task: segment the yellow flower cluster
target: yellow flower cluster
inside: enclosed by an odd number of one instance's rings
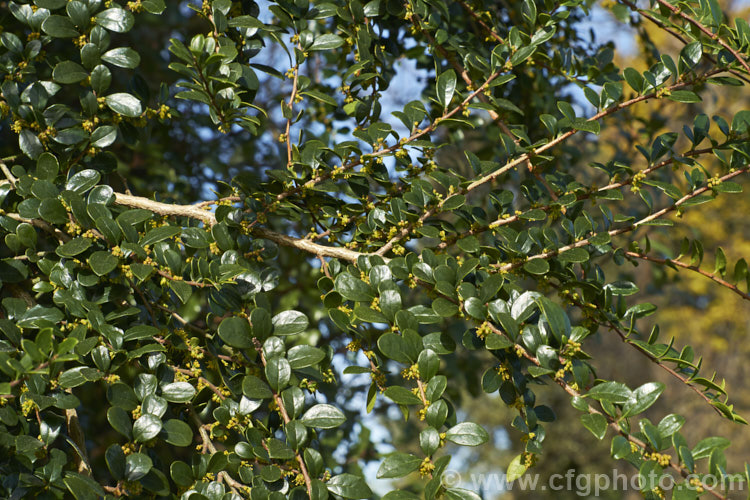
[[[417,364],[413,364],[407,368],[406,368],[401,371],[401,375],[404,379],[408,380],[413,379],[419,379],[419,370]]]

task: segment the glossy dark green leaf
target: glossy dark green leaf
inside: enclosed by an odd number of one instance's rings
[[[19,146],[21,150],[25,155],[34,160],[38,159],[40,155],[44,152],[44,149],[36,134],[26,128],[19,133]]]
[[[609,381],[597,385],[590,389],[586,395],[586,396],[599,401],[617,404],[626,403],[632,398],[632,392],[623,383]]]
[[[436,82],[436,93],[438,101],[444,109],[449,105],[456,90],[456,81],[457,81],[455,72],[450,68],[439,75]]]
[[[317,404],[305,412],[300,421],[308,427],[324,429],[331,429],[339,426],[346,421],[344,414],[337,408],[328,404]]]
[[[701,97],[693,91],[683,90],[673,90],[668,96],[671,100],[682,103],[694,103],[702,101]]]
[[[664,391],[665,387],[664,383],[653,382],[649,382],[632,391],[632,399],[623,406],[623,411],[622,416],[627,417],[640,414],[656,402],[660,394]]]
[[[398,404],[409,405],[418,405],[423,403],[419,396],[415,395],[412,391],[400,386],[390,386],[384,392],[385,396]]]
[[[347,300],[358,301],[371,301],[374,297],[373,289],[363,281],[347,273],[342,273],[335,279],[335,288],[338,293]]]
[[[337,35],[333,34],[324,34],[315,38],[312,44],[307,50],[310,51],[318,51],[329,50],[337,48],[342,46],[344,42],[344,39]]]
[[[149,414],[145,414],[141,416],[134,422],[132,432],[136,442],[146,442],[158,435],[162,428],[162,423],[160,419],[153,415]]]
[[[118,67],[133,69],[139,65],[140,61],[140,55],[134,50],[128,47],[119,47],[108,51],[100,56],[103,61]]]
[[[101,174],[97,171],[92,169],[86,169],[73,175],[73,176],[69,178],[65,186],[66,189],[74,191],[81,194],[87,191],[97,184],[101,178]]]
[[[251,331],[250,324],[246,318],[233,316],[223,319],[218,328],[218,335],[224,342],[233,347],[242,348],[252,347],[253,343],[252,341],[253,337]]]
[[[44,33],[56,38],[71,38],[80,36],[80,33],[76,29],[71,20],[67,16],[53,15],[49,15],[44,21],[41,26]]]
[[[377,472],[377,478],[381,479],[386,478],[397,478],[402,477],[418,469],[422,461],[419,457],[406,453],[396,452],[387,456],[381,463]]]
[[[590,431],[597,439],[602,440],[605,436],[608,424],[606,418],[601,414],[596,413],[594,414],[586,414],[581,416],[581,421],[584,427]]]
[[[142,110],[141,102],[137,98],[130,94],[126,93],[116,93],[106,96],[105,99],[106,103],[109,108],[116,113],[128,117],[137,117],[141,114]]]
[[[128,31],[134,26],[134,16],[127,10],[117,7],[113,7],[100,12],[95,16],[96,24],[103,27],[108,30],[119,33],[123,33]]]
[[[71,84],[79,82],[87,78],[89,74],[82,66],[72,61],[62,61],[55,66],[52,75],[54,80],[59,83],[66,84]]]
[[[126,456],[126,478],[131,481],[135,481],[143,477],[151,470],[153,463],[151,459],[146,454],[140,453],[134,453]]]
[[[332,477],[326,484],[329,491],[334,494],[346,499],[364,499],[372,497],[372,492],[363,478],[348,473],[344,473]]]
[[[181,420],[175,419],[169,419],[163,423],[162,431],[166,434],[164,440],[168,443],[176,446],[183,447],[189,446],[193,440],[193,433],[192,429],[188,424]]]
[[[290,310],[279,313],[272,318],[273,329],[274,335],[292,335],[304,332],[307,328],[309,324],[308,318],[301,312],[293,310]]]
[[[489,440],[489,436],[486,430],[476,423],[468,422],[462,422],[450,428],[446,433],[446,439],[456,444],[464,446],[477,446],[485,443]]]
[[[56,253],[62,257],[73,257],[87,250],[93,243],[91,239],[82,237],[77,237],[63,244],[56,249]]]
[[[306,345],[299,345],[289,349],[287,357],[292,369],[300,369],[315,365],[325,358],[325,354],[322,349]]]
[[[161,396],[169,402],[178,403],[185,403],[190,401],[196,394],[196,389],[190,384],[186,382],[172,382],[174,383],[165,384],[161,389]]]

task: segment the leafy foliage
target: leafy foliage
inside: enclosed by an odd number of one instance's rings
[[[637,259],[696,272],[740,295],[750,279],[745,259],[731,265],[719,248],[713,272],[700,267],[705,253],[701,240],[685,240],[676,258],[653,256],[649,236],[670,231],[684,211],[742,191],[738,178],[749,170],[748,112],[709,117],[699,107],[709,88],[747,83],[750,28],[741,18],[727,23],[716,1],[654,1],[648,10],[624,0],[613,10],[626,22],[649,21],[682,41],[678,57],[656,53],[649,69],[617,68],[612,47],[584,42],[578,30],[590,4],[581,0],[500,3],[427,1],[271,2],[216,0],[169,6],[163,1],[17,0],[2,13],[0,75],[3,146],[0,227],[6,244],[0,251],[0,440],[3,495],[12,498],[156,496],[188,498],[372,498],[360,466],[378,460],[377,478],[421,477],[418,494],[431,498],[476,498],[476,494],[440,483],[454,446],[482,446],[491,436],[478,424],[466,420],[453,396],[462,388],[495,393],[518,414],[511,425],[523,435],[524,451],[508,465],[509,477],[521,477],[543,451],[545,427],[556,415],[534,395],[536,384],[554,384],[568,395],[583,427],[602,441],[610,432],[612,457],[630,462],[644,478],[654,473],[727,475],[724,438],[708,437],[691,446],[680,431],[686,418],[670,413],[654,425],[644,415],[666,388],[657,381],[630,388],[625,381],[600,379],[584,345],[591,335],[608,332],[685,384],[726,420],[746,423],[730,403],[723,382],[705,372],[693,349],[639,328],[656,306],[635,302],[639,289],[615,267]],[[695,118],[674,132],[649,122],[655,137],[609,159],[596,154],[607,127],[636,127],[630,110],[668,101],[690,107]],[[418,448],[377,455],[362,412],[383,413],[393,407],[419,426]],[[391,110],[385,100],[402,58],[426,78],[420,97]],[[696,498],[705,486],[700,479],[676,489],[681,498]],[[168,27],[150,47],[140,42],[162,21]],[[651,479],[642,485],[645,496],[661,495]],[[209,156],[213,163],[201,170],[190,160]],[[414,494],[396,490],[385,498],[412,498]],[[573,84],[584,97],[567,97]],[[187,160],[170,148],[181,143]]]

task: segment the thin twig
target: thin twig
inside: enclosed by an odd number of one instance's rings
[[[295,452],[295,456],[303,476],[307,491],[310,498],[313,498],[312,481],[303,458],[299,452]],[[281,398],[275,390],[273,390],[273,398],[285,424],[289,424],[291,420],[288,414]],[[264,367],[266,366],[266,361],[262,346],[257,338],[252,338],[253,342]]]
[[[675,266],[695,272],[730,290],[745,300],[750,301],[750,294],[744,292],[735,285],[714,274],[701,269],[697,266],[687,264],[678,260],[672,259],[655,257],[640,253],[630,251],[626,251],[625,255],[632,258],[637,258],[643,260],[668,266]]]

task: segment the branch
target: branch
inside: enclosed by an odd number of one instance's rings
[[[502,273],[522,266],[529,260],[537,258],[548,259],[568,250],[588,246],[591,239],[600,234],[607,234],[614,236],[631,231],[642,225],[657,219],[678,208],[688,201],[712,189],[706,186],[697,189],[679,199],[675,203],[656,212],[630,225],[608,231],[605,233],[600,233],[560,248],[532,256],[523,261],[504,264],[495,264],[492,266]],[[726,174],[718,179],[724,181],[742,174],[750,169],[750,165]]]
[[[313,499],[312,481],[303,458],[297,450],[295,456],[304,479],[309,498]],[[291,420],[288,414],[281,398],[275,390],[273,390],[273,398],[285,424],[289,424]],[[260,356],[261,361],[264,367],[266,366],[266,361],[262,346],[257,338],[252,338],[254,345]]]
[[[203,454],[207,450],[214,454],[218,451],[210,438],[210,436],[204,425],[198,416],[195,410],[191,408],[190,414],[196,424],[203,443]],[[223,479],[234,493],[241,497],[240,492],[246,491],[246,487],[241,483],[235,480],[225,471],[221,471],[216,475],[221,479]]]
[[[17,180],[8,168],[6,164],[2,161],[0,161],[0,169],[13,188],[15,189]]]
[[[617,0],[621,3],[627,6],[633,11],[637,12],[658,27],[662,29],[680,41],[683,45],[687,45],[689,42],[674,30],[657,19],[644,9],[638,8],[636,4],[628,0]],[[747,83],[750,83],[750,79],[745,75],[733,69],[728,69],[728,71]],[[707,53],[701,54],[710,62],[714,65],[716,65],[717,61]]]
[[[556,205],[552,203],[547,205],[528,209],[524,213],[510,215],[505,218],[501,216],[491,223],[485,226],[474,229],[470,229],[462,234],[458,234],[440,243],[437,248],[444,249],[459,240],[472,235],[477,235],[492,229],[515,222],[521,219],[524,214],[535,209],[542,210],[548,212]],[[577,196],[576,202],[582,201],[590,198],[596,194],[606,191],[623,187],[633,183],[634,178],[632,176],[622,181],[614,182],[599,188],[592,192],[584,193]],[[643,175],[647,175],[663,167],[675,162],[679,158],[671,157],[659,163],[640,171]],[[689,151],[681,155],[681,157],[694,157],[714,151],[719,148],[707,148],[703,149]]]
[[[632,258],[636,258],[651,262],[669,266],[675,266],[690,270],[710,279],[720,285],[730,290],[746,300],[750,301],[750,294],[744,292],[735,285],[710,272],[705,271],[694,265],[689,265],[678,260],[665,258],[660,258],[630,251],[626,251],[625,255]]]
[[[675,15],[680,17],[697,28],[707,36],[718,43],[732,54],[748,73],[750,73],[750,67],[737,51],[730,46],[721,38],[703,25],[703,24],[686,14],[680,9],[663,0],[656,0],[660,5],[670,10]]]
[[[622,342],[630,346],[671,375],[679,380],[697,394],[715,410],[723,418],[727,417],[719,408],[714,405],[711,398],[707,396],[705,391],[691,383],[691,379],[697,375],[699,370],[693,367],[693,372],[690,378],[684,377],[674,369],[662,363],[660,359],[641,347],[641,346],[630,341],[629,336],[622,331],[615,323],[605,316],[603,321],[593,317],[589,318],[601,326],[605,327],[613,331],[618,335]],[[573,300],[573,303],[582,310],[585,308],[584,304],[577,300]],[[556,289],[560,287],[553,284]],[[602,313],[598,309],[597,312]]]
[[[119,205],[135,208],[145,209],[160,215],[175,216],[182,216],[202,221],[209,226],[213,226],[216,222],[215,214],[201,207],[193,205],[180,205],[163,203],[145,198],[119,193],[115,193],[115,203]]]
[[[286,120],[285,135],[287,154],[287,169],[292,165],[292,144],[290,135],[291,125],[293,117],[293,109],[298,89],[298,84],[299,64],[297,63],[292,69],[294,73],[292,91],[288,103],[290,117]],[[301,51],[301,47],[298,43],[298,47]]]
[[[466,186],[458,190],[457,194],[464,195],[470,192],[484,184],[493,180],[508,171],[529,160],[531,156],[541,153],[563,142],[577,133],[578,129],[571,129],[541,146],[521,155],[517,158],[508,162],[500,168],[486,175],[475,180]],[[642,95],[629,100],[618,103],[590,117],[587,122],[596,121],[620,110],[649,99],[657,99],[670,91],[688,86],[704,78],[723,71],[722,69],[716,69],[705,74],[701,77],[697,77],[689,81],[676,83],[670,86],[664,87],[657,92]],[[413,223],[403,228],[375,253],[382,256],[393,248],[393,246],[412,232],[414,227]],[[444,203],[451,197],[446,197],[432,208],[427,210],[418,218],[418,223],[422,223],[429,217],[440,211]]]
[[[172,216],[182,216],[201,221],[209,226],[216,224],[216,219],[214,213],[206,210],[197,205],[184,205],[170,204],[154,201],[147,198],[128,195],[120,193],[115,193],[116,199],[115,203],[119,205],[145,209],[161,215]],[[367,254],[344,248],[324,246],[302,238],[294,238],[259,226],[251,230],[253,235],[272,241],[280,245],[298,249],[314,255],[341,259],[352,262],[356,262],[357,258]]]
[[[408,144],[430,133],[435,130],[441,121],[452,117],[464,108],[473,99],[487,88],[489,84],[504,72],[503,68],[491,74],[479,88],[472,92],[460,103],[451,110],[435,119],[424,129],[418,129],[408,137],[391,146],[364,156],[368,159],[375,158],[396,152]],[[281,193],[276,196],[276,202],[281,201],[292,195],[313,187],[337,174],[345,172],[362,164],[362,156],[360,158],[348,164],[342,166],[337,169],[323,173],[309,180],[302,185]],[[268,212],[267,208],[264,213]]]
[[[588,413],[593,414],[600,414],[608,421],[608,425],[616,432],[623,437],[643,450],[647,450],[647,444],[639,439],[626,432],[615,419],[615,418],[607,414],[603,413],[588,405]],[[490,329],[495,334],[503,336],[511,340],[514,344],[513,348],[517,354],[531,362],[533,364],[541,367],[541,362],[521,345],[516,343],[501,330],[491,323],[486,322]],[[555,382],[572,397],[579,398],[584,398],[586,395],[581,393],[566,382],[564,378],[550,376]],[[676,471],[683,477],[688,477],[690,472],[674,461],[670,461],[670,467]],[[705,490],[717,498],[722,500],[726,500],[726,497],[713,490],[701,482]]]

